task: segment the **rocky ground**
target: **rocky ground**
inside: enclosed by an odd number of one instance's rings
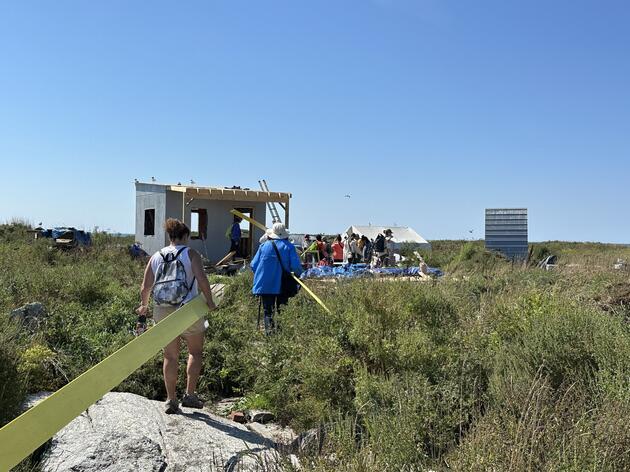
[[[179,414],[165,415],[162,403],[129,393],[109,393],[74,420],[54,437],[43,458],[42,470],[46,472],[81,471],[123,472],[152,471],[263,471],[284,470],[299,467],[296,456],[290,454],[291,442],[294,438],[290,432],[277,426],[258,423],[240,424],[206,410],[183,408]]]

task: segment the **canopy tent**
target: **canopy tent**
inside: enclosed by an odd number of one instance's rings
[[[396,249],[400,249],[400,245],[403,243],[409,243],[417,245],[421,249],[431,250],[431,244],[419,235],[416,231],[409,227],[401,227],[369,226],[356,226],[352,225],[347,229],[346,234],[350,235],[354,233],[360,236],[364,235],[371,240],[375,239],[379,233],[383,233],[387,229],[392,229],[392,238],[395,245]]]

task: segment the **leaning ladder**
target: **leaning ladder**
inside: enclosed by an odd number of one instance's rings
[[[272,217],[272,222],[275,223],[281,222],[281,220],[274,202],[267,202],[267,205],[269,210]],[[269,193],[269,189],[265,179],[259,180],[259,184],[262,190]]]

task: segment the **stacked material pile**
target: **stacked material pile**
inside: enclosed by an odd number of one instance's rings
[[[349,264],[342,266],[320,266],[309,269],[301,275],[301,279],[314,278],[324,279],[329,278],[352,278],[382,276],[412,276],[422,277],[419,267],[399,268],[395,267],[387,268],[372,268],[367,264],[362,264]],[[433,276],[439,277],[444,274],[440,269],[427,267],[427,274]]]

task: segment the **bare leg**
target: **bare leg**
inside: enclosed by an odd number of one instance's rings
[[[187,366],[187,380],[186,393],[191,394],[195,392],[202,365],[202,355],[204,339],[204,332],[194,335],[190,335],[185,338],[189,352],[189,356]]]
[[[164,357],[163,372],[165,385],[167,392],[167,399],[177,401],[176,388],[178,373],[178,366],[180,343],[180,338],[178,337],[169,343],[164,349]]]

